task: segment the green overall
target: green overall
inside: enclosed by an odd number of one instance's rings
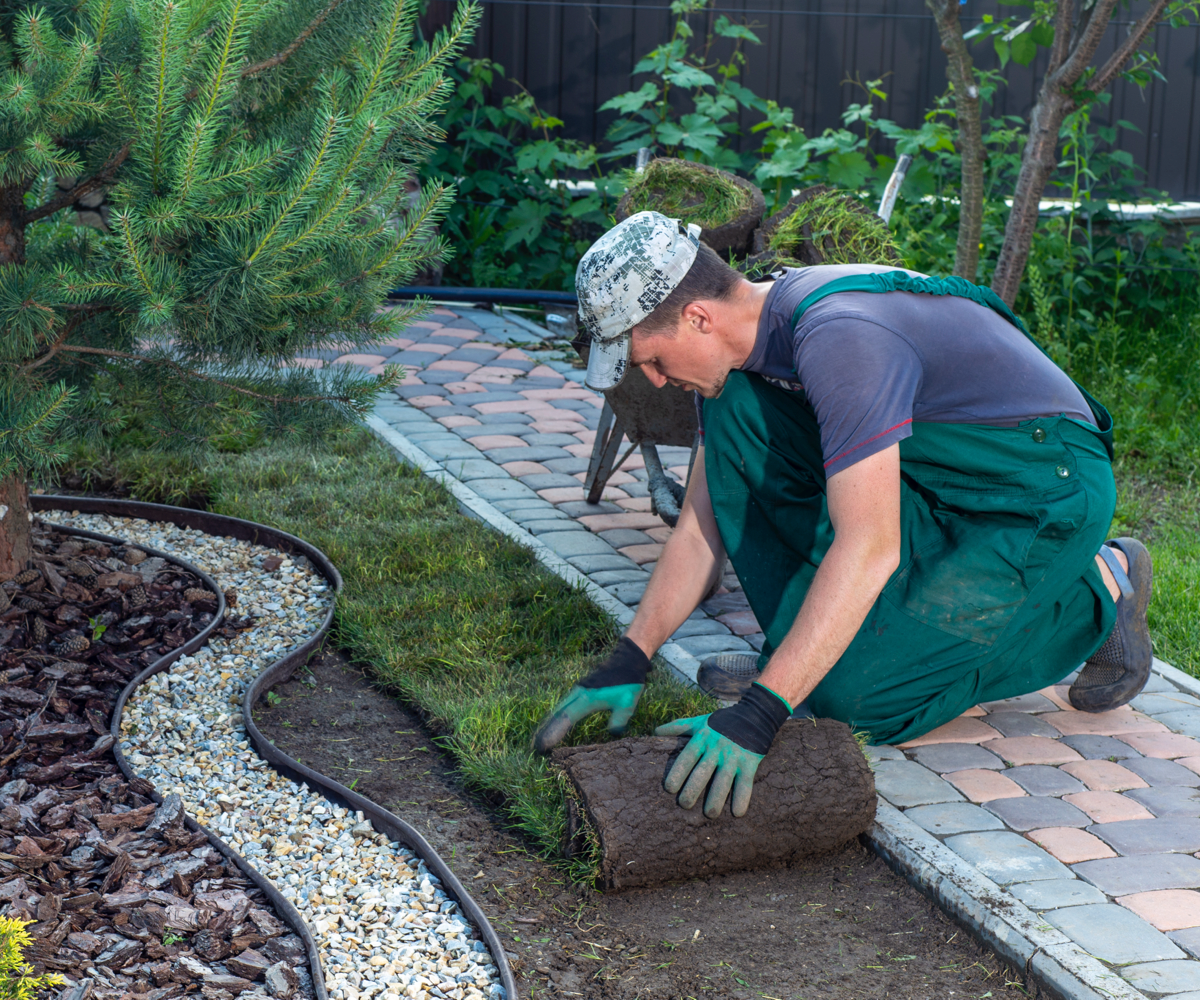
[[[902,742],[924,734],[981,702],[1020,695],[1058,682],[1098,648],[1115,623],[1115,608],[1093,560],[1105,539],[1115,507],[1111,416],[1082,388],[1099,426],[1063,416],[1030,419],[1015,427],[913,422],[911,436],[901,441],[901,560],[844,654],[807,699],[816,716],[835,718],[869,734],[872,743]],[[704,402],[706,480],[721,538],[766,637],[760,668],[789,631],[834,534],[826,506],[826,483],[817,417],[803,393],[780,389],[757,375],[734,371],[720,396]],[[900,291],[966,297],[989,306],[1029,336],[1019,320],[993,292],[960,279],[915,278],[902,271],[836,278],[807,297],[796,309],[792,325],[817,300],[841,291]]]

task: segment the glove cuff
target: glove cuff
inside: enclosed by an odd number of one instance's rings
[[[737,704],[728,709],[719,710],[709,716],[709,727],[736,743],[744,749],[761,756],[767,753],[778,731],[791,714],[791,710],[787,703],[772,691],[755,681]]]
[[[652,663],[639,646],[627,637],[621,637],[613,651],[599,667],[586,677],[578,682],[578,686],[589,689],[593,689],[630,684],[645,684],[648,674],[652,668]]]

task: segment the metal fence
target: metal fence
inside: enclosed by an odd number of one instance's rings
[[[795,108],[796,120],[810,136],[840,124],[842,108],[864,96],[850,81],[882,78],[889,96],[880,113],[913,128],[946,87],[945,62],[932,18],[921,0],[718,0],[719,12],[754,26],[763,44],[746,48],[750,60],[740,80],[761,96]],[[470,52],[493,59],[534,95],[543,110],[565,120],[563,135],[600,143],[614,114],[595,111],[604,101],[631,88],[633,66],[647,51],[668,38],[673,18],[663,0],[484,0],[484,18]],[[1200,200],[1200,27],[1172,28],[1162,25],[1154,39],[1166,83],[1156,80],[1143,90],[1121,81],[1114,87],[1112,103],[1095,118],[1128,121],[1139,130],[1122,132],[1119,143],[1145,172],[1145,182],[1181,200]],[[990,113],[1026,115],[1032,106],[1045,59],[1043,49],[1038,61],[1028,68],[1010,63]],[[1101,49],[1100,59],[1111,51],[1145,3],[1134,3],[1133,14],[1121,9]],[[974,24],[983,15],[1013,13],[992,0],[969,0],[962,12],[964,24]],[[426,28],[444,23],[455,0],[431,0],[426,15]],[[981,69],[997,64],[990,43],[976,45],[972,53]]]

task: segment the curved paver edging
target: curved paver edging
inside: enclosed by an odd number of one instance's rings
[[[277,772],[317,790],[331,800],[351,810],[361,810],[379,832],[405,845],[424,861],[477,930],[493,956],[508,999],[518,1000],[516,984],[502,943],[483,912],[434,849],[413,827],[387,810],[283,753],[262,735],[252,719],[252,708],[269,687],[286,679],[323,644],[333,620],[336,602],[330,604],[320,628],[300,645],[267,668],[247,687],[242,704],[246,732],[253,748]],[[31,497],[33,510],[63,510],[174,523],[212,535],[232,537],[306,557],[332,585],[336,595],[343,587],[341,575],[323,552],[294,535],[250,521],[202,511],[134,501],[38,495]],[[314,990],[318,1000],[328,1000],[316,942],[296,907],[275,888],[274,884],[216,835],[188,815],[188,828],[203,832],[216,849],[264,891],[305,944],[312,971]],[[111,733],[119,742],[113,747],[118,764],[128,779],[136,775],[119,748],[121,713],[129,697],[146,679],[168,668],[176,659],[200,648],[224,618],[225,596],[208,575],[176,557],[139,545],[143,550],[185,567],[202,578],[219,597],[218,614],[204,632],[139,673],[121,692],[112,715]],[[86,537],[125,544],[122,540],[77,529],[62,529]],[[162,798],[153,792],[152,798],[161,805]]]
[[[1072,1000],[1147,1000],[1144,994],[971,865],[881,797],[875,823],[866,836],[869,844],[889,865],[969,931],[1051,996]],[[540,562],[569,583],[582,589],[621,626],[633,620],[634,610],[603,590],[466,484],[457,479],[401,432],[375,415],[364,423],[402,459],[448,488],[465,511],[532,551]],[[698,660],[673,643],[667,643],[658,653],[682,681],[693,685]],[[1200,696],[1200,682],[1157,660],[1154,672],[1179,688]]]

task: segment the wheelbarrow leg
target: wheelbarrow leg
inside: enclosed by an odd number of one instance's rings
[[[653,511],[670,527],[676,527],[686,492],[686,488],[668,477],[664,471],[655,445],[651,443],[642,443],[641,451],[648,476],[647,483]]]
[[[624,425],[618,420],[606,399],[599,420],[594,444],[584,485],[588,503],[594,504],[599,502],[606,484],[613,471],[624,432]]]

